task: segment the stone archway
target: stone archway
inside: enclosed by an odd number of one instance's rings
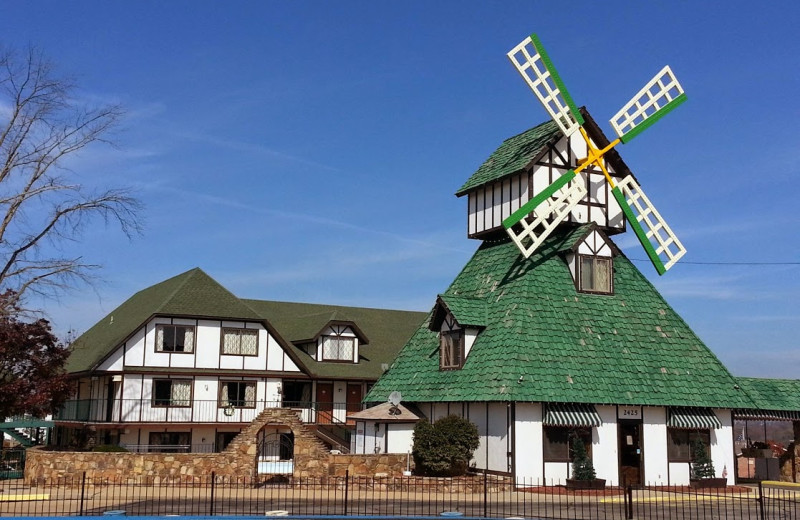
[[[291,434],[293,443],[291,475],[299,477],[319,477],[328,475],[331,455],[320,440],[304,426],[296,412],[283,408],[268,408],[263,411],[244,429],[239,434],[222,453],[228,463],[235,462],[239,467],[247,466],[249,475],[256,475],[258,471],[257,462],[259,455],[259,441],[270,432],[277,432],[286,435]],[[281,455],[278,451],[277,456]]]

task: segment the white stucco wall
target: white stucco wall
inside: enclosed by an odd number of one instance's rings
[[[711,445],[710,447],[711,455],[717,477],[722,477],[724,472],[730,485],[734,484],[735,480],[735,465],[733,441],[733,421],[730,409],[714,409],[715,414],[722,426],[721,428],[712,430],[710,435]]]
[[[666,407],[643,407],[643,418],[642,445],[644,452],[643,468],[644,472],[643,482],[647,485],[668,485],[667,442]]]
[[[515,444],[514,448],[515,458],[515,470],[520,485],[542,482],[543,455],[542,444],[543,440],[542,421],[542,403],[516,403],[515,410]]]
[[[402,423],[398,424],[387,424],[387,453],[411,453],[413,446],[413,437],[414,423]]]
[[[605,479],[608,485],[618,485],[619,477],[619,449],[616,406],[595,406],[603,424],[593,429],[592,442],[592,456],[597,478]]]

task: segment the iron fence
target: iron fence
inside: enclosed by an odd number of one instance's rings
[[[468,517],[501,518],[509,517],[594,520],[609,519],[800,519],[800,489],[795,485],[778,483],[747,487],[739,486],[708,490],[674,487],[608,488],[604,490],[570,491],[561,486],[481,474],[463,478],[365,477],[292,478],[275,476],[268,479],[234,478],[213,475],[201,477],[130,479],[118,481],[80,477],[26,483],[22,480],[0,481],[0,516],[46,516],[99,515],[112,510],[123,510],[129,515],[260,515],[279,511],[301,516],[377,516],[400,517],[437,516],[450,510]]]

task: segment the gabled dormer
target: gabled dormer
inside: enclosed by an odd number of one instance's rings
[[[368,344],[368,339],[354,322],[344,321],[330,321],[310,339],[295,342],[317,361],[324,362],[358,363],[360,346]]]
[[[457,370],[463,366],[476,339],[481,330],[487,326],[487,313],[486,302],[482,299],[462,297],[453,295],[439,295],[430,324],[430,329],[439,334],[439,362],[440,370]]]
[[[582,293],[605,294],[614,294],[614,271],[613,267],[614,259],[620,252],[617,247],[594,222],[577,228],[567,236],[559,250],[563,253],[573,279],[577,291]]]

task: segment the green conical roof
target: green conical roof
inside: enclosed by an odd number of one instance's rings
[[[404,402],[502,401],[565,402],[605,404],[696,406],[732,408],[753,406],[748,397],[736,388],[736,380],[648,281],[622,254],[614,258],[614,295],[602,295],[578,293],[561,250],[567,241],[575,240],[575,230],[561,229],[527,260],[509,239],[482,244],[443,296],[482,298],[486,303],[487,320],[460,370],[439,371],[439,337],[424,322],[404,347],[390,370],[379,380],[365,401],[385,401],[391,391],[401,390]]]

